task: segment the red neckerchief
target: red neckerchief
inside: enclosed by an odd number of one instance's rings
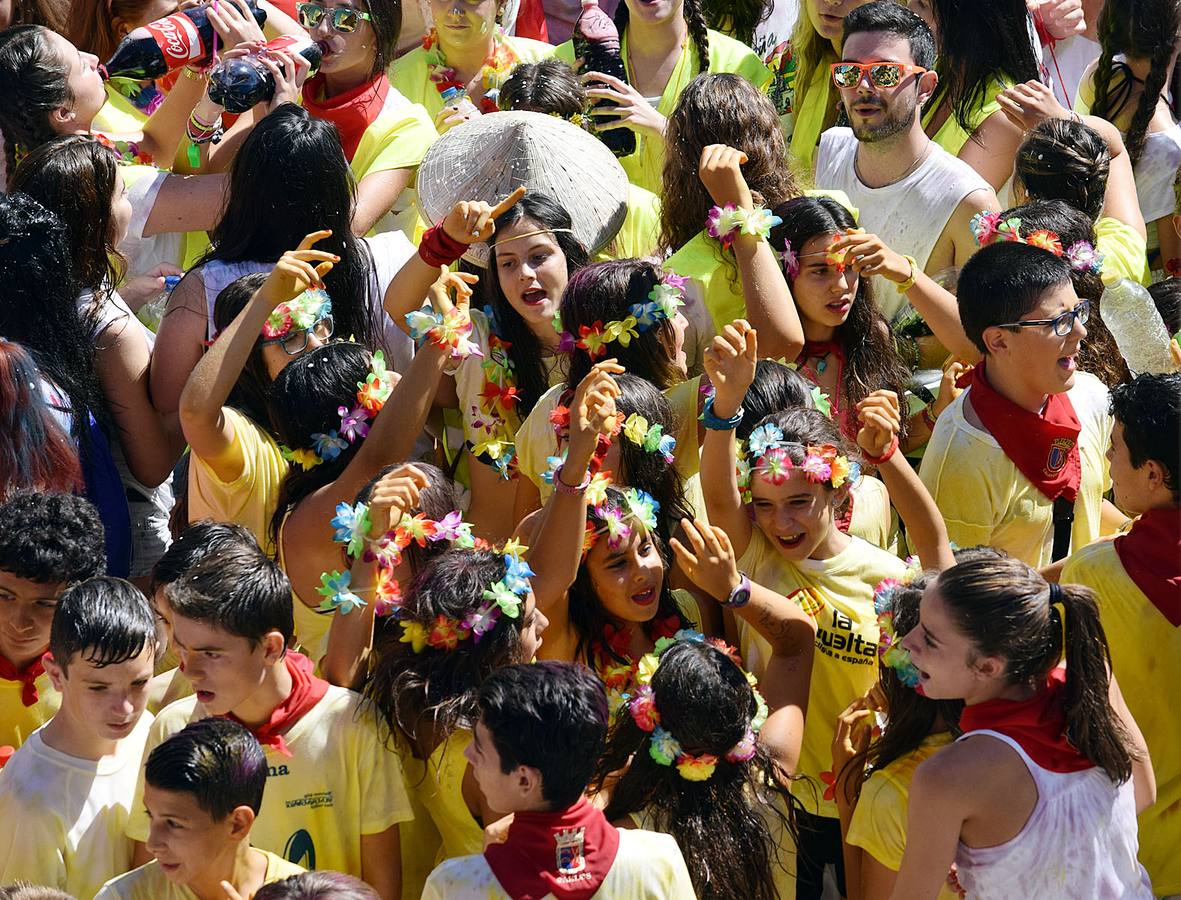
[[[1115,539],[1115,550],[1120,562],[1131,579],[1174,627],[1181,626],[1181,510],[1175,508],[1153,509],[1142,515],[1128,533]]]
[[[620,840],[618,830],[607,821],[601,811],[582,798],[573,806],[558,813],[516,812],[504,843],[489,845],[484,851],[484,856],[502,888],[515,900],[537,900],[551,893],[560,900],[589,900],[598,890],[615,860]]]
[[[1072,403],[1066,392],[1050,395],[1043,413],[1039,415],[1024,409],[997,393],[988,382],[986,375],[986,362],[981,362],[968,373],[965,383],[971,388],[969,398],[973,409],[983,424],[1018,470],[1051,501],[1061,496],[1071,503],[1075,500],[1081,478],[1081,461],[1078,446],[1078,438],[1081,428]]]
[[[1066,737],[1065,715],[1063,707],[1063,695],[1065,688],[1065,670],[1057,667],[1047,677],[1045,688],[1029,700],[1019,701],[996,699],[965,707],[960,716],[960,728],[965,733],[988,729],[1014,739],[1034,762],[1044,769],[1060,773],[1076,772],[1093,767],[1093,763],[1079,752]]]
[[[803,363],[810,359],[824,360],[830,354],[836,357],[843,363],[845,359],[845,352],[842,345],[835,341],[810,341],[806,340],[798,361]]]
[[[376,120],[384,107],[390,87],[387,75],[383,72],[358,87],[322,101],[316,98],[324,96],[325,76],[321,73],[305,82],[302,93],[303,106],[312,116],[332,122],[337,127],[346,158],[351,161],[367,128]]]
[[[269,720],[252,732],[261,745],[274,748],[281,754],[288,757],[292,755],[283,737],[286,732],[315,706],[325,695],[329,686],[328,682],[315,676],[313,664],[307,657],[289,650],[285,657],[285,662],[293,683],[291,691],[287,698],[273,710]],[[243,724],[232,712],[226,717]]]
[[[35,682],[37,678],[44,673],[43,657],[40,657],[21,671],[17,671],[14,665],[4,656],[0,655],[0,679],[19,682],[22,686],[21,698],[22,704],[26,707],[30,707],[38,703],[39,695]]]

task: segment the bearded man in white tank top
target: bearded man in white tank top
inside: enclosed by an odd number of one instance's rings
[[[917,266],[931,276],[951,266],[961,266],[977,247],[968,223],[981,210],[999,211],[998,199],[989,184],[974,170],[930,140],[923,131],[919,111],[935,90],[939,79],[934,71],[935,45],[930,30],[916,14],[888,0],[878,0],[851,12],[845,21],[842,60],[832,75],[851,126],[828,129],[821,137],[816,159],[815,187],[844,191],[860,212],[859,225],[879,236],[891,249],[915,259]],[[874,276],[875,299],[888,321],[895,324],[909,309],[904,296],[880,276]]]

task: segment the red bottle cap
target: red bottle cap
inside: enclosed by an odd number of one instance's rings
[[[0,746],[0,768],[4,767],[15,752],[15,748],[9,745]]]

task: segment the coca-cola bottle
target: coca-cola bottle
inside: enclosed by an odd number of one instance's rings
[[[183,10],[134,29],[121,41],[108,61],[99,68],[105,78],[121,77],[139,80],[155,79],[186,65],[203,66],[208,64],[212,55],[215,31],[207,15],[207,4]],[[257,6],[257,0],[247,0],[252,13],[260,27],[266,22],[266,12]]]
[[[307,37],[284,35],[269,42],[261,49],[245,57],[222,60],[211,70],[208,91],[210,99],[231,113],[241,113],[253,108],[256,104],[271,100],[275,90],[274,78],[270,71],[258,61],[258,56],[269,50],[282,50],[301,55],[308,61],[311,67],[308,78],[317,73],[322,60],[322,49]]]
[[[626,70],[620,52],[620,37],[613,21],[598,5],[598,0],[581,0],[582,10],[574,26],[572,40],[576,56],[584,61],[583,71],[601,72],[627,82]],[[636,152],[636,138],[634,132],[626,127],[604,131],[596,131],[596,135],[618,157],[628,156]],[[594,108],[615,107],[611,101],[603,99],[595,103]],[[603,124],[618,121],[613,117],[604,117]],[[595,82],[589,86],[608,87],[600,82]],[[592,116],[592,124],[599,121]]]

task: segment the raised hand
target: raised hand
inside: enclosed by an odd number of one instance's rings
[[[429,297],[433,308],[438,312],[445,315],[454,308],[467,312],[472,294],[472,285],[478,283],[479,277],[473,273],[453,272],[444,267],[440,267],[440,275],[431,286],[429,290]]]
[[[726,145],[714,144],[705,147],[702,151],[698,169],[699,178],[716,205],[721,206],[731,204],[738,208],[751,209],[753,205],[752,195],[740,167],[748,161],[747,154]]]
[[[280,258],[257,293],[272,308],[293,299],[305,290],[323,287],[323,278],[340,259],[339,255],[312,249],[314,244],[332,235],[331,230],[321,230],[307,235],[301,242],[298,249],[286,251]]]
[[[587,95],[592,101],[604,99],[616,105],[591,108],[591,115],[596,118],[595,129],[601,131],[629,128],[639,133],[662,139],[667,125],[667,119],[641,94],[631,85],[605,73],[590,71],[581,76],[582,83],[592,85],[597,82],[601,86],[591,86],[587,91]],[[614,121],[598,121],[605,118]]]
[[[376,539],[388,533],[401,518],[403,514],[418,506],[421,492],[429,483],[425,474],[413,465],[404,465],[386,473],[375,485],[369,499],[370,537]]]
[[[856,406],[858,420],[860,427],[857,436],[857,444],[871,457],[880,457],[884,455],[898,434],[901,426],[901,413],[897,394],[888,390],[877,390],[870,394]]]
[[[506,198],[494,206],[482,201],[461,201],[456,203],[443,222],[443,230],[452,239],[469,245],[485,241],[495,232],[495,220],[516,204],[526,193],[525,186],[519,186]]]
[[[680,523],[684,539],[672,538],[670,544],[683,571],[701,589],[719,601],[727,599],[740,582],[741,578],[737,566],[737,560],[728,535],[720,528],[699,520],[682,519]]]
[[[600,436],[608,436],[613,433],[617,419],[615,401],[620,395],[620,389],[612,376],[623,373],[624,369],[614,358],[598,362],[577,386],[570,410],[569,459],[576,461],[575,465],[588,464],[597,447]]]
[[[704,354],[703,362],[706,371],[715,389],[714,404],[715,414],[723,418],[728,418],[736,413],[754,379],[758,356],[757,333],[746,320],[738,319],[725,326],[720,334],[715,336]]]
[[[844,234],[830,248],[833,253],[844,254],[844,264],[852,268],[860,275],[879,275],[892,282],[899,284],[908,280],[912,273],[910,264],[908,260],[888,247],[881,238],[876,235],[859,231]]]

